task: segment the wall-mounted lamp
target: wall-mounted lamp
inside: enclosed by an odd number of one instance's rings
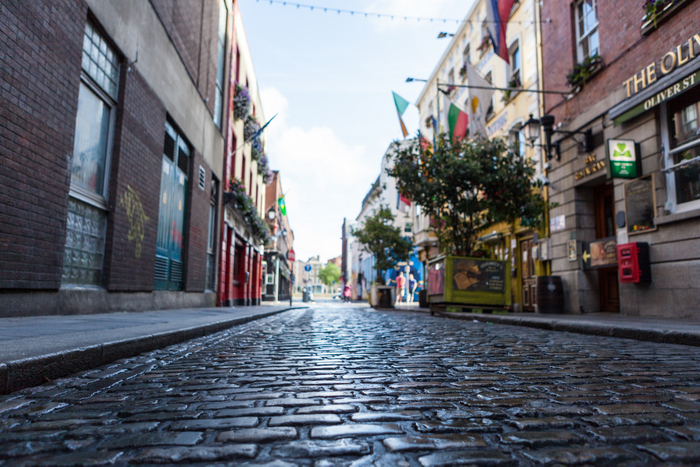
[[[275,207],[271,208],[267,211],[267,216],[270,221],[274,220],[276,216],[276,213],[274,208]]]
[[[548,115],[542,116],[539,120],[534,118],[532,113],[521,129],[525,138],[532,147],[536,146],[534,143],[539,137],[543,129],[545,136],[545,145],[538,145],[544,148],[547,159],[554,157],[560,161],[560,149],[559,144],[561,140],[552,144],[552,134],[557,133],[567,135],[567,137],[572,137],[576,134],[581,134],[584,138],[582,142],[576,141],[582,144],[585,152],[593,150],[593,143],[592,130],[589,129],[582,132],[576,131],[572,132],[562,130],[554,129],[554,116]]]

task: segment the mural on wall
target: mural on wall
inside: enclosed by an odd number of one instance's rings
[[[128,234],[128,240],[135,243],[135,258],[139,259],[142,251],[142,243],[145,231],[145,225],[150,219],[146,216],[139,196],[128,184],[126,190],[122,194],[118,203],[120,207],[126,210],[127,216],[130,226]]]

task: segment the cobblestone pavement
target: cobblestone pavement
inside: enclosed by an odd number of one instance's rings
[[[586,464],[607,465],[700,464],[700,366],[696,348],[452,320],[411,312],[377,312],[348,305],[326,305],[304,310],[291,311],[183,344],[157,351],[0,398],[0,465],[78,465],[199,463],[203,465],[398,466]]]

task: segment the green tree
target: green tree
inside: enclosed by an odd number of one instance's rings
[[[374,211],[372,216],[366,218],[363,227],[352,232],[365,249],[374,255],[375,259],[374,269],[377,270],[377,283],[384,284],[382,272],[393,267],[399,262],[408,260],[413,246],[411,241],[401,237],[401,229],[393,225],[394,217],[389,208],[385,206],[381,206]]]
[[[514,152],[503,139],[488,140],[483,138],[452,144],[444,133],[438,136],[436,149],[422,147],[417,137],[410,146],[401,146],[395,142],[395,151],[386,156],[394,158],[394,166],[386,171],[395,178],[401,193],[422,207],[423,211],[430,216],[431,226],[437,235],[443,252],[460,256],[470,256],[473,252],[478,231],[490,223],[505,221],[513,225],[519,218],[522,225],[537,226],[542,221],[545,205],[539,194],[541,182],[533,179],[535,171],[532,163]]]
[[[339,280],[341,273],[340,268],[334,263],[327,263],[319,272],[319,278],[325,285],[330,286]]]

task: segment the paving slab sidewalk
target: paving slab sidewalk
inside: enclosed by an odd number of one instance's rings
[[[116,360],[129,357],[220,331],[233,326],[296,308],[307,308],[303,305],[291,307],[286,303],[273,306],[233,307],[162,310],[154,311],[60,316],[42,316],[0,319],[0,394],[5,394],[44,383],[49,380],[97,367]]]
[[[575,315],[571,314],[537,314],[527,313],[487,314],[455,312],[435,312],[436,315],[448,318],[512,325],[524,326],[548,330],[603,336],[626,338],[653,342],[700,346],[700,321],[680,319],[672,319],[645,317],[634,317],[608,313],[596,313]],[[424,308],[419,311],[429,311]]]

